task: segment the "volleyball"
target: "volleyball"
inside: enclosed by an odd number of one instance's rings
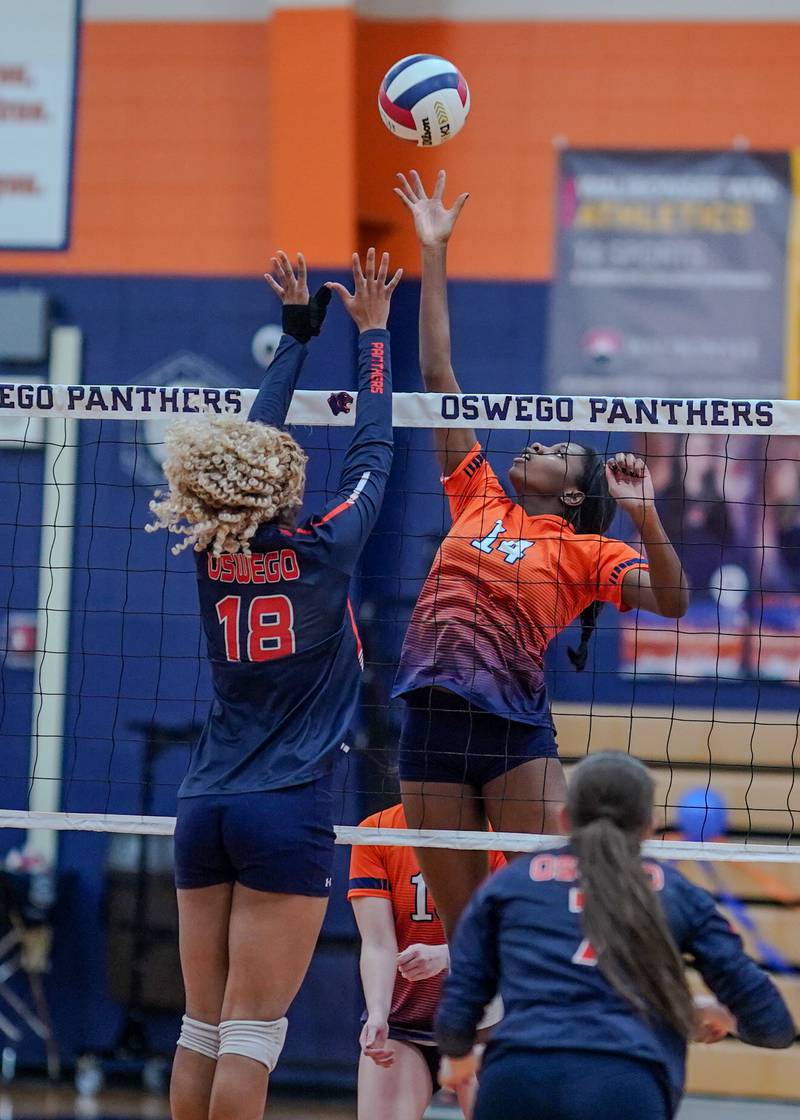
[[[453,63],[438,56],[426,54],[415,54],[401,59],[390,68],[380,85],[378,103],[381,118],[388,129],[398,137],[415,143],[421,147],[436,147],[452,139],[463,127],[470,109],[470,93],[465,79]]]

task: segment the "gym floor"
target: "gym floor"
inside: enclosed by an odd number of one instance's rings
[[[168,1120],[168,1108],[165,1098],[134,1090],[109,1090],[96,1097],[79,1097],[69,1088],[31,1082],[16,1084],[0,1090],[0,1120],[93,1120]],[[737,1102],[715,1100],[708,1098],[694,1098],[685,1102],[677,1120],[800,1120],[800,1105],[764,1104],[749,1101]],[[271,1102],[267,1120],[355,1120],[354,1103],[350,1100],[329,1103],[309,1098],[292,1100],[276,1097]],[[458,1114],[442,1108],[433,1108],[429,1113],[429,1120],[451,1120]]]

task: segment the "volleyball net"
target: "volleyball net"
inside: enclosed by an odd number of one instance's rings
[[[419,590],[450,522],[431,439],[431,428],[475,427],[500,478],[521,448],[535,440],[575,440],[608,455],[633,450],[649,462],[662,518],[690,581],[691,605],[682,620],[602,611],[584,673],[576,672],[566,653],[577,637],[569,630],[552,641],[546,673],[563,763],[568,768],[591,750],[624,749],[646,762],[655,778],[658,832],[650,850],[673,859],[800,862],[800,432],[800,402],[463,394],[399,394],[395,395],[396,453],[384,509],[363,558],[354,590],[365,653],[365,673],[358,715],[336,774],[336,824],[340,843],[393,843],[523,851],[553,843],[552,838],[501,833],[358,830],[359,820],[399,799],[395,765],[402,704],[390,697],[402,639]],[[255,389],[69,384],[0,384],[0,646],[2,693],[0,700],[0,827],[55,832],[66,829],[168,835],[189,747],[202,726],[210,692],[192,556],[172,556],[167,533],[145,534],[153,491],[162,482],[163,436],[171,419],[202,410],[246,415]],[[289,418],[293,433],[309,454],[307,508],[312,511],[331,498],[356,408],[350,392],[297,391]],[[53,341],[68,374],[78,341],[68,331]],[[637,544],[632,524],[619,514],[608,534]]]

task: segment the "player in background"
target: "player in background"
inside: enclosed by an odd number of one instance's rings
[[[360,1039],[361,1050],[358,1083],[358,1120],[421,1120],[437,1088],[440,1055],[433,1038],[433,1017],[441,995],[443,977],[449,967],[449,952],[442,925],[412,849],[406,846],[356,845],[351,849],[349,896],[361,937],[360,969],[366,1004],[366,1018]],[[402,805],[396,805],[363,819],[359,827],[382,829],[407,828]],[[464,1115],[470,1117],[475,1080],[458,1084],[457,1095]],[[489,862],[492,872],[505,864],[503,854],[492,851]]]
[[[514,459],[508,478],[516,498],[511,499],[487,461],[473,430],[440,428],[434,434],[453,522],[413,610],[393,691],[406,702],[398,759],[403,802],[411,828],[484,829],[486,816],[496,831],[554,833],[565,789],[544,677],[544,654],[553,637],[580,617],[582,626],[580,647],[569,652],[577,669],[583,669],[600,606],[609,602],[622,611],[642,608],[666,617],[681,617],[688,605],[687,584],[678,558],[659,521],[650,474],[642,459],[620,453],[608,462],[595,450],[569,441],[528,446]],[[442,202],[446,176],[441,171],[430,199],[415,171],[395,190],[412,215],[421,248],[420,360],[426,392],[460,393],[451,362],[446,263],[448,242],[467,196],[462,194],[449,210]],[[425,848],[417,854],[448,934],[486,871],[484,853]],[[621,541],[604,537],[618,507],[626,511],[642,541],[644,554]]]
[[[333,855],[331,770],[356,706],[363,658],[349,597],[351,578],[380,509],[392,456],[392,404],[388,320],[390,301],[402,273],[389,280],[387,253],[376,272],[374,249],[369,249],[365,270],[353,255],[354,295],[333,282],[309,301],[305,263],[299,255],[297,275],[284,253],[273,258],[275,276],[266,278],[282,302],[284,335],[247,419],[200,417],[174,425],[168,436],[165,472],[170,489],[151,504],[157,525],[182,534],[194,550],[200,603],[213,684],[213,703],[179,791],[175,845],[180,951],[187,1003],[172,1073],[172,1120],[262,1120],[269,1076],[278,1060],[286,1035],[286,1012],[305,976],[326,910]],[[306,455],[282,429],[311,336],[319,333],[330,292],[335,289],[358,328],[358,400],[355,430],[341,470],[336,497],[319,513],[296,525],[304,489]]]
[[[673,1116],[683,1094],[687,1039],[718,1040],[720,1019],[746,1043],[775,1049],[790,1046],[796,1030],[778,989],[743,950],[741,940],[718,910],[712,897],[670,866],[641,858],[640,845],[652,832],[655,786],[645,766],[621,751],[591,755],[572,772],[561,828],[570,835],[570,846],[520,859],[482,886],[460,920],[452,948],[452,965],[437,1016],[436,1038],[444,1055],[442,1083],[454,1087],[474,1077],[476,1060],[471,1053],[484,998],[499,989],[505,1005],[505,1017],[490,1037],[481,1069],[475,1120],[658,1120]],[[712,1013],[694,1008],[683,966],[687,954],[722,1005]]]

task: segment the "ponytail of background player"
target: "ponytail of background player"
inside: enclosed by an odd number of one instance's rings
[[[481,1070],[474,1120],[666,1120],[675,1113],[684,1090],[686,1040],[716,1041],[730,1030],[752,1045],[784,1049],[793,1043],[796,1028],[777,988],[744,951],[741,942],[708,893],[688,882],[675,868],[640,858],[640,842],[652,833],[653,781],[643,764],[623,753],[589,755],[572,773],[562,824],[571,846],[519,859],[486,883],[472,900],[458,925],[435,1028],[439,1049],[448,1056],[440,1077],[451,1088],[475,1076],[476,1063],[472,1049],[484,1001],[498,989],[505,1005],[505,1017],[490,1037]],[[695,1009],[684,974],[683,956],[687,954],[723,1007]]]
[[[336,756],[356,708],[363,657],[349,597],[350,579],[380,509],[392,459],[392,391],[387,322],[391,297],[401,274],[388,281],[388,255],[384,254],[377,276],[372,248],[364,270],[354,254],[354,295],[332,283],[358,328],[358,403],[353,437],[345,456],[335,498],[320,513],[296,525],[305,482],[305,454],[282,430],[310,338],[319,333],[329,293],[324,289],[310,301],[302,255],[296,276],[284,253],[273,259],[276,277],[267,279],[282,301],[285,333],[247,419],[198,417],[172,429],[165,468],[170,492],[151,505],[158,525],[181,533],[193,547],[213,689],[212,705],[179,792],[175,844],[180,956],[186,991],[186,1009],[173,1067],[170,1096],[172,1120],[262,1120],[269,1077],[281,1054],[287,1027],[286,1013],[307,971],[327,906],[334,849],[330,779]]]
[[[582,669],[600,606],[609,602],[622,611],[639,607],[667,617],[681,617],[688,604],[687,584],[677,556],[659,520],[650,473],[642,460],[621,452],[608,463],[595,450],[570,442],[529,445],[514,460],[508,477],[516,499],[510,497],[488,463],[471,429],[436,429],[435,437],[453,524],[436,557],[411,617],[393,692],[407,702],[398,754],[403,802],[410,828],[484,829],[487,817],[496,831],[555,833],[565,787],[544,678],[544,654],[553,637],[580,617],[581,643],[571,654],[575,666]],[[427,392],[461,393],[451,363],[446,264],[447,244],[467,196],[461,195],[450,210],[443,205],[444,171],[429,199],[416,171],[395,190],[413,217],[421,249],[420,363]],[[487,873],[484,853],[422,848],[417,854],[449,935],[471,894]],[[642,540],[645,555],[621,541],[604,537],[618,507],[626,511]]]

